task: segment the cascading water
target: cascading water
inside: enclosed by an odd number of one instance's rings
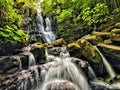
[[[97,78],[92,81],[89,82],[94,86],[95,90],[120,90],[120,86],[119,83],[115,82],[117,83],[113,83],[113,82],[110,84],[105,82],[101,80],[98,80]],[[103,61],[103,63],[110,77],[111,81],[112,81],[116,78],[116,74],[111,65],[110,64],[99,50],[95,45],[95,48],[99,53]]]
[[[13,58],[17,60],[19,64],[19,69],[22,70],[22,64],[21,60],[19,56],[13,56]]]
[[[59,52],[63,55],[59,55],[62,57],[56,57],[54,56],[53,60],[51,60],[52,62],[50,67],[49,68],[47,74],[46,72],[45,80],[44,80],[42,88],[39,90],[53,90],[53,88],[58,88],[54,90],[91,90],[92,90],[89,85],[85,77],[85,76],[80,68],[78,69],[74,63],[72,62],[66,49],[66,47],[62,47],[61,50],[61,52]],[[62,87],[62,89],[60,87],[63,82],[60,80],[67,80],[67,82],[73,83],[71,84],[75,86],[73,87],[76,89],[66,89]],[[49,56],[48,54],[46,55],[49,60]],[[56,83],[56,85],[55,85],[51,83]],[[51,82],[53,81],[55,80],[55,82]],[[50,82],[50,86],[49,84]],[[48,89],[49,88],[51,89]]]
[[[47,17],[46,16],[45,20],[44,19],[41,13],[40,2],[38,3],[40,4],[36,4],[38,13],[36,19],[37,24],[40,35],[41,36],[43,37],[44,41],[45,42],[50,43],[56,39],[56,37],[54,33],[52,31],[51,22],[49,18]],[[45,23],[44,25],[44,20],[45,22]]]
[[[29,90],[30,85],[29,87],[30,84],[32,89],[33,90],[38,90],[39,86],[39,79],[40,81],[39,77],[38,66],[37,68],[35,59],[34,55],[29,51],[31,50],[30,47],[26,47],[24,48],[23,49],[24,53],[22,54],[27,55],[28,55],[29,59],[28,57],[29,61],[28,59],[28,70],[23,70],[19,73],[20,75],[18,79],[18,80],[20,83],[18,86],[18,90]]]
[[[90,65],[88,67],[88,74],[90,79],[93,80],[97,79],[96,75],[94,71]]]
[[[103,65],[104,64],[107,71],[112,81],[113,80],[116,78],[116,74],[111,65],[106,59],[103,54],[99,51],[99,49],[95,46],[96,49],[99,53],[103,61]]]

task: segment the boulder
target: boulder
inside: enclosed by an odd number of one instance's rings
[[[120,29],[120,22],[119,22],[115,24],[115,27]]]
[[[105,39],[104,42],[106,44],[112,44],[112,41],[109,39]]]
[[[106,39],[110,38],[110,34],[112,33],[108,32],[101,32],[93,31],[92,35],[96,35],[102,38],[103,40]]]
[[[43,89],[46,90],[77,90],[76,84],[75,86],[72,82],[65,80],[53,80],[55,81],[51,81],[44,84]]]
[[[67,44],[65,40],[62,38],[60,39],[58,39],[52,42],[51,45],[56,46],[62,46]]]
[[[105,54],[115,59],[119,59],[120,61],[120,46],[110,45],[102,44],[98,44],[98,45],[102,50]]]
[[[80,58],[81,56],[81,50],[80,52],[81,48],[80,45],[74,42],[72,43],[71,43],[67,45],[67,48],[69,52],[71,57],[75,57]]]
[[[78,43],[80,45],[81,49],[81,53],[84,57],[93,62],[97,63],[101,63],[101,61],[102,61],[100,56],[96,49],[94,47],[91,43],[84,39],[80,39],[75,42]]]
[[[107,59],[111,64],[113,68],[114,68],[117,73],[120,73],[120,46],[113,45],[99,44],[98,45],[98,46],[103,54],[104,54]]]
[[[32,44],[31,47],[31,51],[35,58],[36,62],[37,63],[42,64],[40,63],[45,63],[45,57],[46,59],[45,54],[45,48],[47,48],[52,45],[47,45],[37,42],[39,43]]]
[[[92,44],[95,45],[99,43],[102,43],[103,41],[101,37],[96,35],[87,35],[81,38],[84,39],[88,41]]]
[[[119,42],[120,40],[120,29],[113,29],[111,32],[110,38],[112,41],[116,41]]]
[[[18,70],[19,72],[19,62],[15,59],[10,56],[3,56],[5,57],[1,57],[0,60],[0,75],[5,75],[3,74],[7,75],[10,75],[16,73]]]

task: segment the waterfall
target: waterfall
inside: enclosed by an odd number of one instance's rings
[[[20,57],[16,55],[17,56],[12,56],[13,58],[17,60],[19,65],[19,69],[22,70],[22,63]]]
[[[107,71],[112,81],[113,80],[116,78],[116,74],[111,65],[106,59],[103,54],[99,51],[99,49],[95,46],[96,49],[99,53],[103,61],[103,65],[104,64]]]
[[[41,14],[40,2],[38,2],[36,5],[37,6],[37,12],[39,13],[37,14],[36,21],[37,22],[38,30],[39,31],[39,35],[43,37],[44,42],[50,43],[55,40],[56,38],[55,34],[52,32],[51,22],[50,19],[47,17],[45,18],[45,20],[44,20],[43,15]],[[38,3],[39,3],[39,4]],[[45,22],[44,22],[45,21]]]
[[[52,31],[50,19],[47,17],[46,16],[45,23],[46,23],[44,26],[44,21],[41,13],[37,14],[37,15],[36,19],[38,28],[40,35],[42,35],[45,42],[50,43],[55,40],[56,36],[55,35]],[[46,24],[46,28],[45,26]]]
[[[88,74],[91,80],[93,80],[97,79],[96,75],[94,71],[90,65],[88,67]]]
[[[28,55],[28,70],[22,70],[19,74],[18,80],[20,83],[18,86],[18,90],[29,90],[29,88],[32,88],[32,90],[38,90],[38,89],[40,85],[39,81],[40,79],[37,65],[36,64],[35,58],[33,54],[30,52],[30,48],[26,47],[24,48],[23,49],[24,53],[22,54],[27,55]],[[32,86],[29,86],[30,85]]]
[[[42,88],[39,90],[48,90],[50,89],[46,89],[46,88],[50,88],[51,89],[49,90],[53,90],[53,88],[58,88],[54,90],[91,90],[92,90],[89,85],[85,77],[85,76],[80,68],[78,69],[76,65],[72,62],[71,63],[71,58],[70,58],[68,53],[66,49],[66,47],[62,47],[62,49],[61,53],[62,53],[61,57],[55,57],[54,55],[53,61],[52,59],[51,66],[49,68],[47,73],[46,74],[43,84]],[[60,81],[62,80],[68,80],[65,82],[69,82],[71,86],[72,87],[77,88],[79,89],[60,89],[60,85],[65,81]],[[47,55],[48,56],[47,59],[49,57],[48,52]],[[55,85],[53,84],[56,83]],[[52,87],[50,86],[53,85]],[[56,82],[53,82],[54,81]],[[74,86],[75,85],[77,86]]]

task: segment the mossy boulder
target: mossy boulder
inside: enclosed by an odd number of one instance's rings
[[[92,44],[86,40],[84,39],[80,39],[75,42],[79,44],[81,48],[81,52],[84,57],[93,62],[97,63],[101,63],[102,62],[101,58],[99,54]]]
[[[100,50],[111,64],[114,69],[115,69],[116,73],[120,73],[120,46],[113,45],[99,44],[98,43],[98,48],[99,46]]]
[[[115,59],[119,59],[120,61],[120,46],[113,45],[99,44],[98,45],[106,55]]]
[[[109,44],[107,45],[112,44],[112,41],[110,39],[106,39],[105,41],[104,39],[104,44]]]
[[[65,40],[63,38],[59,38],[61,39],[58,39],[52,42],[51,45],[56,46],[62,46],[67,44]]]
[[[103,40],[106,39],[110,38],[110,34],[112,33],[108,32],[100,32],[94,31],[93,30],[92,35],[95,35],[102,38]]]
[[[115,24],[115,27],[120,29],[120,22],[119,22]]]
[[[99,43],[102,43],[103,41],[101,37],[97,35],[87,35],[81,38],[84,39],[88,41],[92,44],[95,45]]]
[[[31,51],[35,58],[37,64],[38,62],[40,64],[41,63],[45,63],[45,47],[46,49],[45,45],[39,42],[36,43],[31,45]]]
[[[80,58],[81,56],[81,50],[80,52],[81,48],[80,45],[74,42],[72,43],[71,43],[67,45],[67,48],[69,52],[71,57],[75,57]]]
[[[111,32],[110,40],[111,39],[113,41],[118,41],[119,43],[120,39],[120,29],[113,29]]]

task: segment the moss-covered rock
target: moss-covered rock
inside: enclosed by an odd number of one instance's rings
[[[98,45],[106,55],[111,57],[115,59],[119,59],[120,61],[120,46],[113,45],[99,44]]]
[[[63,38],[59,38],[61,39],[58,39],[52,42],[51,45],[56,46],[62,46],[67,44],[65,40]]]
[[[98,43],[98,48],[99,46],[100,50],[111,64],[114,69],[116,72],[116,73],[120,73],[120,46],[113,45],[99,44]]]
[[[95,35],[101,37],[103,40],[106,39],[110,38],[110,34],[112,33],[108,32],[97,32],[96,31],[92,32],[92,35]]]
[[[82,39],[80,39],[75,42],[79,44],[81,48],[81,52],[84,57],[93,62],[97,63],[101,63],[102,59],[101,61],[101,58],[99,54],[92,44],[87,41],[88,40]]]
[[[41,63],[45,63],[45,48],[49,48],[47,47],[49,46],[46,47],[45,44],[39,43],[40,42],[36,43],[30,46],[33,46],[30,48],[32,48],[31,52],[32,52],[35,58],[36,62],[40,64]]]
[[[99,43],[102,43],[103,41],[101,37],[97,35],[87,35],[81,38],[84,39],[88,41],[92,44],[95,45]]]
[[[120,22],[119,22],[115,24],[115,27],[120,29]]]
[[[112,44],[112,41],[109,39],[107,39],[103,41],[105,42],[103,43],[108,44]]]
[[[75,57],[80,58],[81,56],[81,49],[80,45],[74,42],[75,43],[71,43],[67,45],[67,48],[69,52],[71,57]]]
[[[111,32],[110,40],[111,39],[113,41],[118,41],[119,43],[120,39],[120,29],[113,29]]]

